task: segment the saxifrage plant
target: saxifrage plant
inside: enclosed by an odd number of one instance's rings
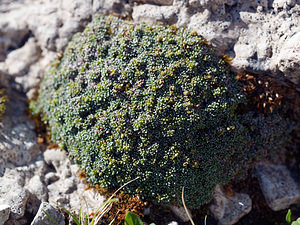
[[[4,113],[6,109],[5,102],[9,101],[8,100],[7,96],[5,95],[4,94],[4,89],[0,89],[0,119],[1,117]]]
[[[185,187],[187,207],[196,208],[211,200],[215,184],[225,184],[244,173],[258,158],[280,149],[286,135],[286,125],[276,113],[267,117],[253,112],[239,112],[239,106],[246,103],[246,99],[234,74],[229,72],[225,62],[217,57],[202,37],[183,28],[155,26],[127,22],[111,17],[97,16],[83,33],[75,35],[66,50],[61,60],[57,59],[46,74],[40,87],[38,100],[30,105],[34,113],[42,113],[43,120],[48,122],[51,128],[52,140],[60,145],[86,172],[89,181],[93,184],[97,183],[106,188],[116,188],[126,181],[139,176],[139,180],[125,187],[126,192],[133,195],[138,194],[144,199],[161,204],[176,204],[181,201],[181,187]]]

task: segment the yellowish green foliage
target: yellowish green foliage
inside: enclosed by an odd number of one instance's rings
[[[75,36],[67,48],[61,60],[57,60],[45,76],[40,88],[38,100],[31,105],[34,113],[41,113],[52,129],[52,139],[68,152],[70,157],[78,163],[86,172],[88,180],[93,184],[99,184],[105,188],[113,189],[125,182],[139,176],[139,180],[125,187],[124,191],[131,195],[139,194],[141,198],[161,204],[176,204],[181,202],[181,190],[184,185],[187,207],[197,208],[211,200],[215,184],[226,184],[232,179],[244,173],[257,159],[281,149],[286,136],[286,123],[276,114],[268,116],[252,112],[239,112],[238,107],[248,103],[235,76],[229,71],[224,61],[217,57],[202,37],[183,28],[155,26],[125,22],[116,18],[98,16],[82,33]]]

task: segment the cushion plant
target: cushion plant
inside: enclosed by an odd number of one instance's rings
[[[278,115],[265,116],[257,113],[238,111],[240,105],[246,104],[246,99],[233,73],[229,72],[225,62],[217,57],[202,37],[183,28],[156,26],[127,22],[111,17],[98,16],[87,27],[83,33],[75,35],[66,50],[61,60],[57,59],[46,74],[41,84],[38,100],[31,105],[34,113],[43,113],[43,118],[51,127],[52,140],[59,144],[86,172],[89,182],[100,185],[105,188],[117,188],[129,180],[140,177],[137,181],[125,187],[126,192],[132,195],[138,194],[144,199],[161,204],[175,204],[180,201],[182,187],[185,187],[185,199],[189,207],[196,208],[211,200],[215,184],[225,184],[244,173],[254,161],[269,152],[278,150],[284,139],[285,128]]]

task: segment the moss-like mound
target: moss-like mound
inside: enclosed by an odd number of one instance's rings
[[[224,184],[245,171],[253,161],[267,152],[269,148],[274,152],[282,143],[285,131],[280,124],[280,118],[276,116],[265,117],[254,113],[236,114],[238,106],[245,103],[246,99],[232,73],[228,72],[224,61],[218,59],[200,36],[185,29],[178,29],[174,27],[149,26],[126,22],[110,17],[97,17],[82,33],[75,36],[67,48],[61,61],[56,61],[46,75],[40,87],[39,98],[32,106],[34,113],[43,112],[44,120],[48,122],[52,130],[52,139],[60,145],[86,171],[89,181],[93,184],[97,183],[106,188],[117,188],[129,180],[139,177],[141,178],[124,188],[131,195],[139,194],[143,198],[158,203],[175,204],[179,199],[184,185],[186,201],[189,207],[196,208],[210,200],[216,184]]]
[[[6,109],[5,101],[6,103],[7,101],[8,100],[6,95],[4,95],[4,89],[0,89],[0,119],[1,117],[4,113]]]

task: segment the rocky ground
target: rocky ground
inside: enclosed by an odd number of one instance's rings
[[[95,13],[111,14],[136,21],[157,24],[184,26],[203,35],[219,54],[226,54],[233,58],[232,63],[233,69],[237,71],[245,70],[249,72],[263,74],[283,83],[287,87],[293,87],[294,101],[299,105],[300,79],[300,1],[291,0],[141,0],[1,0],[0,4],[0,85],[5,88],[9,99],[6,112],[0,125],[0,225],[52,224],[42,212],[42,209],[46,210],[62,224],[65,224],[63,217],[55,207],[57,203],[76,211],[83,205],[82,196],[86,198],[91,208],[96,208],[103,199],[91,190],[85,190],[85,185],[77,176],[78,168],[66,158],[65,154],[59,150],[47,149],[38,142],[33,121],[26,115],[28,99],[32,98],[42,76],[49,63],[62,52],[74,33],[81,31],[92,18]],[[298,181],[282,159],[276,165],[267,163],[256,165],[256,176],[262,193],[269,208],[276,211],[288,208],[292,204],[300,204],[300,190]],[[228,194],[223,187],[217,186],[214,200],[208,207],[211,213],[220,224],[233,224],[251,211],[254,199],[244,189]],[[177,216],[172,224],[182,223],[188,219],[182,209],[173,207],[172,210]],[[294,166],[299,161],[294,160]]]

